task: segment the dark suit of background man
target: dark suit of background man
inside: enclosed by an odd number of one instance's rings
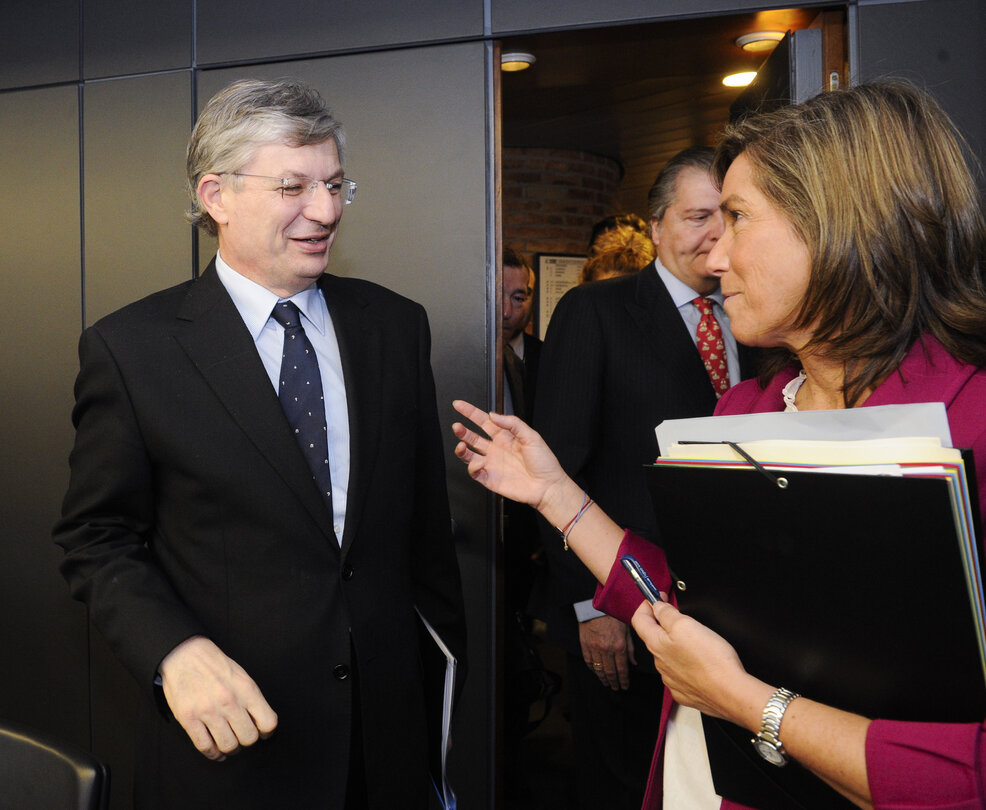
[[[536,382],[542,341],[525,331],[533,314],[535,275],[527,260],[511,247],[504,247],[502,254],[502,339],[504,388],[504,411],[529,420],[536,397]],[[504,540],[506,621],[511,625],[516,624],[517,614],[521,614],[521,624],[528,625],[527,606],[537,566],[534,559],[539,555],[540,543],[536,512],[526,505],[504,500]],[[520,726],[526,726],[527,708],[525,703],[517,718]]]
[[[526,331],[533,314],[535,275],[527,260],[516,250],[506,246],[502,250],[502,321],[501,336],[503,356],[504,396],[504,411],[529,420],[536,397],[536,379],[542,341]],[[504,499],[505,618],[510,633],[530,631],[527,606],[537,566],[535,560],[541,547],[535,511],[528,506]],[[515,715],[508,712],[507,731],[509,736],[521,737],[526,731],[529,705],[524,701],[514,702],[517,695],[506,694],[507,706],[516,709]],[[517,650],[507,644],[507,673],[511,671],[510,655]],[[508,755],[516,754],[518,750],[515,745]]]
[[[198,279],[150,296],[99,321],[81,336],[70,485],[54,538],[66,551],[62,568],[74,595],[88,604],[92,620],[143,689],[134,792],[138,808],[425,808],[428,792],[422,677],[415,604],[461,657],[464,650],[463,608],[458,567],[452,543],[426,317],[421,307],[372,283],[324,274],[343,208],[356,190],[342,170],[342,132],[317,93],[298,83],[245,81],[229,86],[207,104],[192,135],[187,156],[194,222],[219,238],[219,254]],[[284,328],[270,316],[277,301],[293,300],[318,361],[327,414],[331,505],[318,487],[278,399]]]
[[[503,575],[504,594],[502,618],[504,625],[504,787],[507,804],[529,800],[530,790],[527,773],[534,767],[529,761],[521,740],[530,732],[529,716],[532,703],[541,698],[541,672],[531,667],[531,620],[527,610],[532,585],[540,563],[540,540],[536,512],[527,505],[505,499],[503,503]],[[502,252],[502,309],[501,342],[503,357],[504,411],[529,420],[536,396],[535,385],[542,341],[525,331],[533,314],[535,275],[527,260],[513,248],[505,245]]]
[[[641,467],[658,456],[654,427],[665,419],[711,415],[718,400],[694,338],[701,314],[691,300],[711,295],[725,338],[731,381],[738,382],[749,370],[741,365],[724,310],[717,276],[706,267],[706,256],[723,231],[718,193],[709,177],[712,149],[691,149],[677,155],[660,173],[650,193],[651,234],[659,257],[637,274],[578,286],[563,296],[552,316],[541,357],[535,425],[566,469],[615,520],[648,538],[656,539],[655,522]],[[559,538],[548,531],[544,539],[549,571],[538,600],[551,637],[567,650],[576,774],[580,807],[637,810],[641,802],[659,722],[662,688],[657,674],[632,667],[634,638],[628,626],[591,608],[595,581],[574,555],[564,553]],[[635,647],[643,665],[650,659],[639,640]]]
[[[526,420],[530,420],[536,395],[536,382],[540,358],[541,340],[526,331],[532,319],[536,278],[533,270],[527,260],[518,251],[504,246],[502,254],[502,327],[501,334],[504,348],[505,412],[515,414]]]

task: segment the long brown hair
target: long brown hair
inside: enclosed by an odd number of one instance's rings
[[[712,175],[720,185],[732,161],[741,153],[751,162],[755,185],[788,220],[811,252],[811,279],[793,328],[813,328],[813,336],[806,349],[845,363],[844,399],[848,407],[892,373],[921,334],[930,333],[957,359],[978,365],[986,364],[986,284],[984,280],[986,229],[976,185],[963,154],[964,140],[931,95],[903,81],[882,81],[820,95],[803,104],[751,117],[727,128],[715,156]],[[789,351],[770,351],[762,368],[761,385],[793,358]]]

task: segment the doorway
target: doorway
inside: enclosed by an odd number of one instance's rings
[[[500,52],[528,52],[536,60],[527,70],[500,74],[502,190],[501,235],[503,245],[519,251],[540,271],[539,260],[549,255],[577,267],[584,258],[592,222],[610,214],[633,213],[647,220],[647,193],[660,168],[676,153],[689,146],[713,145],[741,89],[725,87],[721,81],[727,73],[759,70],[770,51],[742,51],[735,40],[754,31],[785,31],[818,28],[822,33],[823,76],[849,84],[846,6],[826,8],[795,8],[706,18],[535,34],[503,39]],[[511,810],[550,810],[578,807],[570,718],[566,656],[534,604],[529,607],[530,642],[547,672],[560,674],[562,686],[544,718],[519,739],[505,739],[502,749],[507,767],[503,806]],[[542,700],[531,705],[531,720],[538,719],[548,704]],[[557,295],[540,276],[538,296]],[[534,332],[543,336],[546,324],[536,316]],[[542,557],[538,576],[551,577]],[[505,686],[504,705],[512,701],[508,680]],[[638,662],[648,653],[637,650]]]

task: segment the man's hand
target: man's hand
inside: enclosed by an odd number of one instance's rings
[[[257,685],[237,663],[228,657],[208,638],[197,636],[188,639],[177,646],[162,660],[160,671],[165,698],[174,715],[199,751],[209,759],[220,761],[239,750],[271,735],[277,724],[277,716],[266,701]]]
[[[599,678],[602,684],[616,691],[620,689],[625,690],[629,689],[629,664],[636,664],[633,642],[629,627],[615,618],[604,616],[579,623],[580,642],[585,663]]]

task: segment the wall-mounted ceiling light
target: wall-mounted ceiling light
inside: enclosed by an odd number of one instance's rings
[[[735,40],[735,44],[746,52],[761,52],[770,50],[776,47],[777,43],[784,38],[786,32],[780,31],[760,31],[742,35]]]
[[[530,67],[536,60],[533,54],[523,52],[510,52],[501,54],[501,70],[508,72],[521,71]]]
[[[734,73],[723,78],[722,83],[728,87],[744,87],[749,85],[757,75],[755,71]]]

